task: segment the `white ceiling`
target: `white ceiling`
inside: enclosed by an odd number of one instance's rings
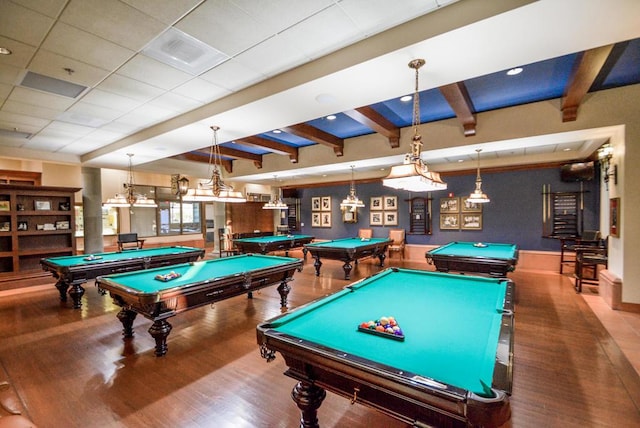
[[[429,58],[429,66],[421,74],[421,90],[640,36],[640,0],[556,0],[451,0],[260,0],[3,0],[0,4],[0,47],[10,48],[12,55],[0,55],[0,130],[13,130],[34,134],[30,139],[16,138],[0,133],[0,156],[74,163],[95,167],[126,168],[130,152],[139,168],[169,173],[180,172],[184,163],[167,161],[168,157],[210,145],[212,124],[220,125],[220,141],[240,138],[403,95],[407,92],[406,64],[415,57]],[[143,52],[168,31],[179,30],[217,50],[224,61],[196,75],[162,63]],[[510,157],[553,152],[561,154],[565,146],[590,150],[602,140],[586,131],[578,135],[552,136],[516,153],[504,153],[500,142],[483,146],[483,153],[493,153],[493,157]],[[26,70],[89,87],[74,99],[20,86]],[[452,164],[475,153],[473,148],[424,153],[430,164]],[[394,157],[369,160],[374,167],[398,162]],[[265,179],[264,174],[233,178],[246,181]],[[349,170],[349,165],[335,164],[335,169]],[[206,166],[191,171],[206,173]]]

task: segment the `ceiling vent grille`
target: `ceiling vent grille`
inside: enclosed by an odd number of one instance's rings
[[[25,75],[20,85],[21,86],[71,98],[76,98],[87,89],[87,87],[51,77],[28,71]]]

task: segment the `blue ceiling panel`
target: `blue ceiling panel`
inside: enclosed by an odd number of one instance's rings
[[[548,99],[561,97],[569,79],[577,54],[568,55],[523,66],[523,70],[519,75],[509,76],[503,71],[464,81],[476,112],[480,112]]]
[[[330,120],[325,117],[306,122],[306,124],[313,126],[323,131],[341,138],[349,138],[369,134],[374,132],[370,128],[360,123],[343,113],[337,113],[335,119]]]
[[[295,135],[283,132],[279,133],[274,133],[272,130],[271,132],[260,134],[257,136],[264,138],[294,147],[303,147],[315,144],[317,144],[311,141]]]
[[[629,42],[621,56],[613,67],[603,84],[601,89],[616,87],[633,84],[640,83],[640,39],[635,39]]]
[[[261,155],[271,153],[269,150],[263,149],[253,146],[244,145],[240,143],[231,142],[220,144],[221,147],[226,147],[232,149],[239,150],[250,153],[255,154]]]
[[[450,118],[455,116],[455,114],[445,99],[441,92],[437,89],[432,89],[420,92],[420,123],[436,121]],[[402,127],[411,126],[413,121],[413,100],[401,101],[399,97],[389,100],[374,104],[371,107],[384,116],[398,127]]]

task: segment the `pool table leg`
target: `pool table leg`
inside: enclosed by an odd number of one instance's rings
[[[77,284],[72,284],[69,290],[69,294],[71,297],[73,301],[73,305],[74,309],[79,309],[82,305],[81,300],[85,292],[84,288],[81,285]]]
[[[317,410],[321,405],[326,396],[326,391],[323,389],[310,382],[304,381],[299,381],[293,389],[291,396],[301,411],[301,415],[300,428],[319,428],[319,424],[317,416]]]
[[[155,340],[156,344],[155,355],[159,357],[164,355],[167,353],[168,347],[166,341],[169,334],[172,328],[171,324],[162,318],[161,320],[156,320],[151,326],[148,331]]]
[[[349,280],[350,278],[350,273],[353,268],[353,265],[351,264],[351,260],[346,260],[343,266],[343,269],[345,273],[345,280]]]
[[[320,261],[320,257],[314,257],[315,260],[314,265],[316,272],[316,276],[319,276],[320,274],[320,269],[322,265],[322,262]]]
[[[123,325],[123,334],[124,338],[129,338],[133,337],[133,323],[137,315],[137,312],[129,310],[123,308],[118,312],[117,317]]]
[[[293,279],[294,278],[285,278],[277,288],[277,290],[279,293],[281,297],[281,307],[286,307],[287,305],[288,295],[290,291],[291,287],[287,283]]]
[[[380,267],[383,267],[384,265],[384,261],[386,257],[385,253],[383,252],[379,254],[378,253],[378,258],[380,263],[379,264]]]
[[[60,301],[65,302],[67,301],[67,290],[69,286],[63,279],[58,279],[58,280],[55,285],[59,292],[60,297]]]

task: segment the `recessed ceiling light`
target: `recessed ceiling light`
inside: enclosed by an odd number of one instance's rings
[[[412,100],[412,95],[406,95],[402,97],[401,96],[400,101],[404,102],[408,102]]]
[[[458,163],[461,163],[465,161],[462,159],[458,159]]]
[[[0,54],[5,55],[9,55],[13,52],[9,49],[4,47],[0,47]]]
[[[276,129],[272,131],[274,134],[278,134],[282,132],[280,129]]]
[[[523,70],[524,69],[520,67],[516,67],[509,70],[508,70],[506,74],[510,76],[514,76],[520,74]]]
[[[567,148],[569,147],[565,148],[562,150],[566,152],[571,151],[571,148]]]
[[[334,120],[336,119],[336,115],[329,115],[325,117],[327,118],[325,119],[330,120]]]

